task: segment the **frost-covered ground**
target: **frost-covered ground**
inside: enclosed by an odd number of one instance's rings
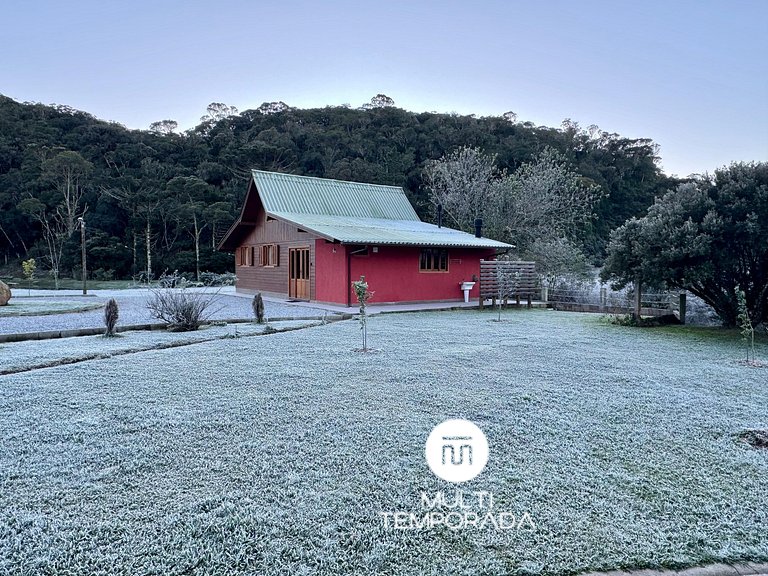
[[[492,322],[495,312],[460,311],[376,316],[369,321],[370,354],[351,351],[360,346],[360,329],[353,320],[265,337],[231,339],[127,355],[0,377],[0,573],[9,574],[495,574],[558,574],[636,566],[679,566],[719,561],[768,561],[768,453],[739,442],[735,435],[747,428],[768,428],[768,370],[739,365],[740,343],[657,330],[612,326],[594,316],[546,311],[509,311],[506,322]],[[491,445],[487,469],[462,489],[494,492],[496,512],[529,513],[537,529],[507,530],[385,529],[380,511],[422,512],[419,493],[453,488],[432,475],[424,459],[424,443],[433,426],[450,417],[469,418],[483,429]],[[768,349],[761,343],[757,357],[766,360]]]
[[[159,321],[152,317],[146,305],[151,293],[145,289],[130,289],[128,290],[96,291],[90,296],[62,296],[50,291],[31,291],[35,295],[31,298],[23,297],[11,299],[11,303],[28,306],[32,306],[34,302],[65,306],[91,306],[97,304],[104,305],[109,298],[115,298],[118,303],[120,317],[118,325],[142,324]],[[40,316],[0,317],[0,334],[4,334],[99,327],[103,327],[103,308],[86,312]],[[211,308],[214,312],[212,319],[252,318],[251,299],[238,296],[233,296],[221,290]],[[324,310],[296,306],[268,300],[265,304],[265,314],[269,317],[298,317],[324,315]]]
[[[19,342],[0,344],[0,375],[43,367],[148,350],[155,348],[167,348],[216,339],[245,337],[263,334],[267,328],[267,324],[234,323],[225,325],[207,325],[194,332],[169,332],[164,330],[123,332],[112,338],[106,338],[100,335],[46,340],[42,342],[31,340]],[[279,331],[308,327],[319,323],[318,321],[294,320],[273,322],[268,325],[271,329]]]
[[[13,298],[7,305],[0,307],[0,318],[19,316],[34,316],[54,314],[83,312],[98,307],[99,303],[92,300],[84,299],[59,299]]]

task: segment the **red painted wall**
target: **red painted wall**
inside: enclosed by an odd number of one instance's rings
[[[346,246],[330,243],[323,239],[316,239],[315,244],[315,260],[312,264],[314,269],[315,279],[315,293],[311,296],[314,301],[347,304],[347,269]]]
[[[371,303],[402,302],[414,302],[436,300],[463,300],[463,293],[458,286],[461,281],[471,281],[473,275],[480,276],[480,259],[492,259],[495,253],[494,249],[448,249],[449,263],[447,272],[423,272],[419,270],[420,248],[414,247],[378,246],[378,252],[373,252],[373,247],[369,247],[367,256],[351,255],[349,264],[351,275],[347,277],[347,252],[360,248],[332,244],[317,239],[315,267],[316,289],[314,299],[321,302],[332,302],[346,305],[351,291],[351,281],[359,279],[363,275],[374,293]],[[470,293],[470,298],[477,298],[477,284]],[[355,300],[352,296],[351,301],[354,306]]]

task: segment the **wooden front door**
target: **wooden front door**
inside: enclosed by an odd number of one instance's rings
[[[310,300],[310,252],[309,248],[291,248],[289,251],[289,288],[288,293],[290,298],[302,300]]]

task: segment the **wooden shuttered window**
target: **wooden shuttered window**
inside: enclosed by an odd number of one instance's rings
[[[260,255],[260,265],[266,267],[274,267],[279,266],[279,244],[267,244],[261,246]]]
[[[240,246],[237,250],[236,262],[238,266],[253,266],[253,246]]]
[[[251,246],[242,246],[237,249],[236,256],[236,262],[238,266],[254,266],[254,255],[255,247]]]
[[[420,271],[439,272],[448,272],[448,252],[446,249],[426,248],[421,250],[419,266]]]

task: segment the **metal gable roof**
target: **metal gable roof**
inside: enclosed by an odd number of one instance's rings
[[[256,225],[255,221],[245,222],[245,218],[250,199],[257,200],[250,195],[255,191],[268,216],[285,221],[323,238],[346,244],[364,244],[509,249],[512,245],[452,229],[422,222],[411,205],[403,189],[398,187],[361,183],[252,170],[252,181],[241,214],[219,245],[220,250],[234,250],[248,231]]]
[[[324,215],[299,214],[282,212],[273,214],[276,218],[295,224],[305,230],[313,232],[325,238],[347,244],[364,244],[453,247],[509,249],[512,245],[486,238],[478,238],[472,234],[415,220],[397,220]]]
[[[379,185],[252,170],[253,179],[266,211],[271,214],[284,213],[326,215],[353,217],[419,221],[418,216],[408,200],[402,188],[391,186]]]

